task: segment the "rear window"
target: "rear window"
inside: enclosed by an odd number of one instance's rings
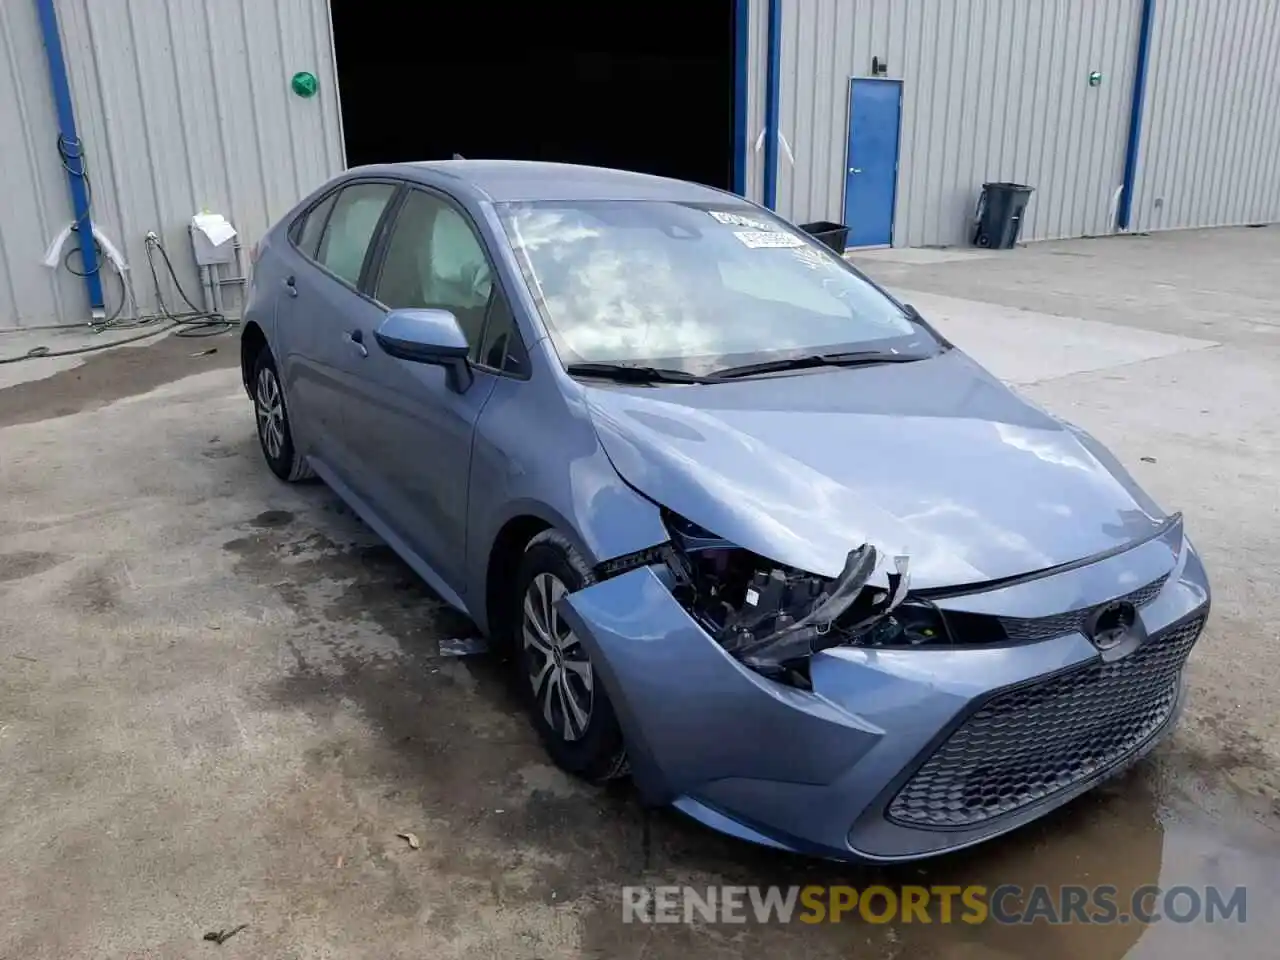
[[[293,239],[300,251],[310,258],[315,258],[322,233],[337,197],[337,192],[333,192],[305,214],[294,227]]]

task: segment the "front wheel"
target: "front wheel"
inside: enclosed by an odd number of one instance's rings
[[[589,566],[567,538],[550,529],[532,538],[526,549],[517,579],[518,631],[515,644],[521,684],[533,723],[553,761],[565,771],[595,783],[625,775],[627,768],[625,750],[616,716],[583,644],[555,608],[561,598],[594,582]]]
[[[253,395],[258,435],[264,458],[272,472],[282,480],[293,482],[308,479],[314,475],[304,457],[299,454],[295,446],[279,373],[270,350],[264,346],[255,359],[253,377]]]

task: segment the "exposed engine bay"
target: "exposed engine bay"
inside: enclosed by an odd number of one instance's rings
[[[672,536],[668,544],[601,566],[597,573],[607,578],[635,566],[663,563],[670,574],[672,595],[716,641],[741,662],[766,675],[778,676],[805,672],[805,661],[815,652],[841,645],[905,641],[911,643],[932,641],[934,629],[926,625],[918,639],[909,637],[910,617],[900,624],[893,616],[907,595],[909,581],[906,556],[888,558],[869,543],[850,551],[840,576],[834,579],[783,567],[719,537],[670,512],[663,517]],[[883,564],[886,572],[884,587],[869,584]]]

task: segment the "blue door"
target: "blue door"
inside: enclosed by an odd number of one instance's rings
[[[887,245],[891,243],[895,201],[902,86],[899,80],[854,78],[850,86],[849,122],[844,219],[849,228],[848,242],[850,246]]]

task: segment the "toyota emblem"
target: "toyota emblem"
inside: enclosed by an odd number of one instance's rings
[[[1131,634],[1137,621],[1137,611],[1134,605],[1128,601],[1120,600],[1101,605],[1091,616],[1086,624],[1086,634],[1093,644],[1101,651],[1111,650],[1119,645]]]

